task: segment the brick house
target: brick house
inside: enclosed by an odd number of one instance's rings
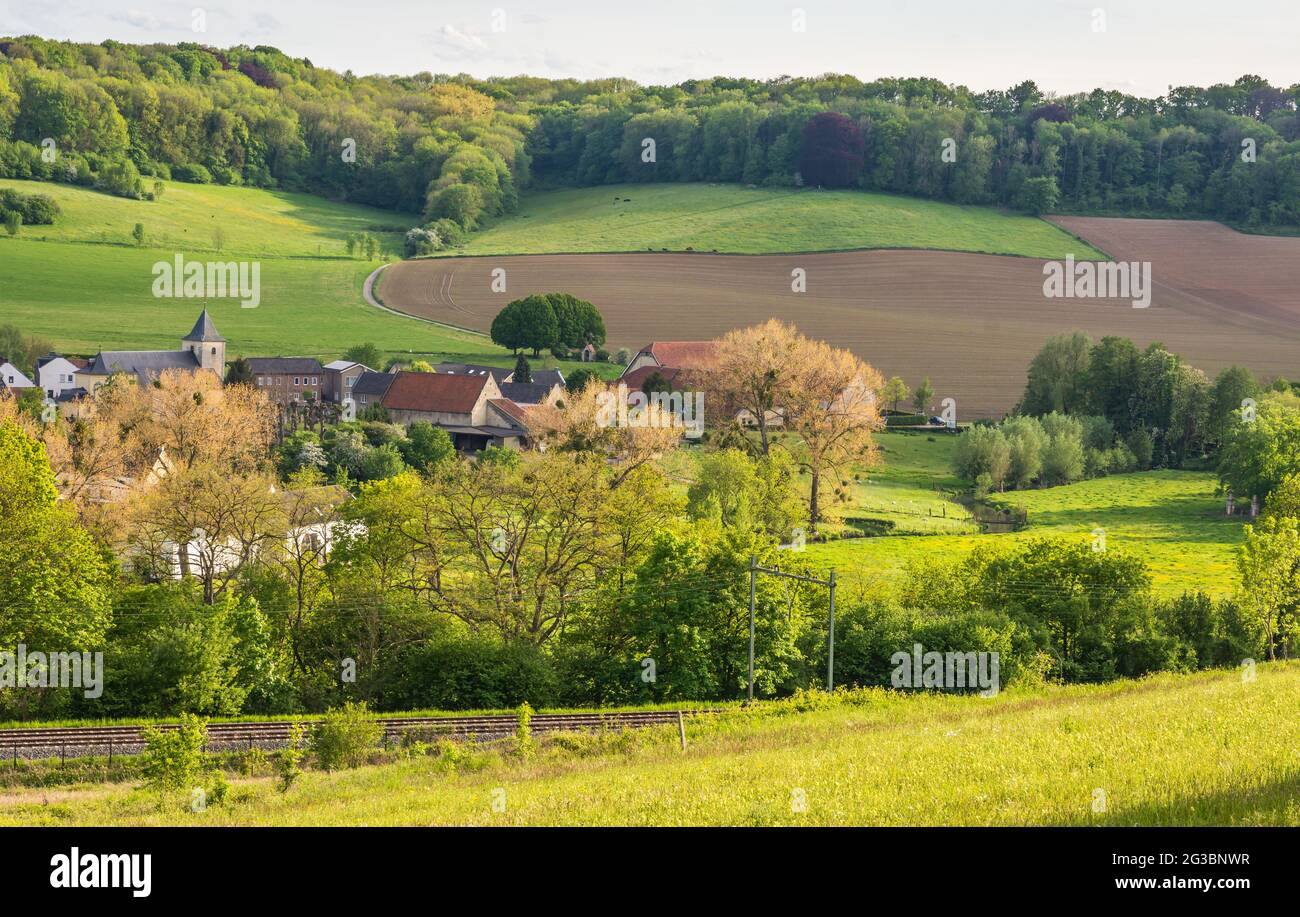
[[[320,401],[325,384],[326,369],[315,358],[295,357],[253,357],[246,359],[252,373],[254,385],[260,390],[266,392],[272,401],[282,404],[298,401]]]

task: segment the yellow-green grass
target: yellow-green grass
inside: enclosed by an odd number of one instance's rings
[[[1164,596],[1199,590],[1218,596],[1230,594],[1236,586],[1235,552],[1242,539],[1242,521],[1224,517],[1213,474],[1182,471],[1153,471],[1101,478],[1064,486],[999,495],[997,502],[1026,509],[1030,524],[1020,532],[1006,534],[905,536],[834,541],[808,546],[807,557],[836,570],[842,578],[866,588],[897,582],[910,562],[943,564],[959,558],[980,544],[1045,536],[1066,536],[1092,542],[1096,528],[1104,532],[1106,549],[1127,551],[1146,561],[1156,592]]]
[[[885,432],[877,437],[880,464],[876,468],[858,473],[851,479],[851,507],[843,511],[848,523],[857,518],[888,520],[893,523],[893,531],[902,534],[955,534],[980,532],[968,509],[953,501],[948,494],[965,488],[963,484],[951,471],[952,457],[957,437],[944,434]]]
[[[484,337],[386,313],[364,303],[361,285],[375,264],[339,259],[260,258],[260,305],[244,309],[236,298],[154,298],[152,265],[173,259],[168,250],[0,239],[0,322],[17,324],[26,334],[48,338],[66,352],[92,354],[99,350],[177,349],[202,308],[209,309],[220,332],[228,341],[228,357],[290,355],[336,358],[347,347],[368,341],[391,353],[471,359],[507,356]]]
[[[144,225],[147,245],[187,253],[216,252],[218,229],[222,235],[221,253],[230,255],[347,257],[346,236],[368,232],[379,240],[382,251],[401,256],[404,230],[420,222],[418,216],[352,204],[335,203],[312,195],[237,187],[166,182],[163,197],[154,201],[130,200],[74,186],[45,182],[0,180],[0,188],[13,188],[27,194],[44,194],[53,197],[63,211],[53,225],[34,225],[22,228],[20,236],[41,240],[136,245],[132,235],[136,223]]]
[[[868,691],[826,709],[798,712],[787,702],[781,714],[735,712],[712,721],[688,720],[688,748],[679,751],[674,726],[615,737],[542,740],[537,756],[523,760],[506,750],[453,757],[416,754],[404,761],[332,773],[310,772],[285,794],[278,793],[270,776],[235,780],[227,801],[193,814],[179,796],[160,807],[157,798],[123,784],[11,790],[0,796],[0,825],[1266,825],[1300,825],[1300,720],[1291,713],[1300,702],[1300,663],[1260,664],[1252,681],[1236,671],[1164,676],[1097,686],[1008,691],[993,699]]]
[[[890,248],[935,249],[1061,259],[1071,252],[1079,259],[1103,257],[1097,250],[1045,221],[985,207],[963,206],[870,192],[748,188],[736,185],[700,184],[627,184],[526,194],[516,213],[503,217],[474,234],[462,249],[447,254],[507,254],[605,252],[658,250],[761,254],[792,252]]]

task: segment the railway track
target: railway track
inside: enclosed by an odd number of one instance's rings
[[[0,760],[79,757],[94,755],[131,755],[144,749],[143,726],[0,728]],[[381,718],[385,745],[409,740],[427,741],[438,738],[456,738],[486,741],[513,734],[518,723],[516,714]],[[677,723],[679,710],[534,714],[530,726],[534,733],[615,730]],[[224,751],[255,748],[273,749],[285,746],[293,720],[261,722],[219,722],[207,724],[207,751]],[[705,709],[679,712],[686,717],[716,712]],[[163,731],[179,729],[178,724],[157,724]],[[312,720],[303,723],[309,730]]]

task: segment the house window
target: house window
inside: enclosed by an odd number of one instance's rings
[[[216,355],[217,351],[217,349],[215,346],[211,348],[211,353],[212,355]]]
[[[259,376],[257,379],[257,383],[258,387],[262,387],[264,383],[264,377]]]
[[[311,377],[311,384],[312,386],[316,386],[318,377]]]
[[[300,379],[297,377],[294,378],[294,383],[292,383],[296,386],[300,386]]]
[[[346,386],[349,388],[353,387],[357,377],[348,377],[346,380]]]

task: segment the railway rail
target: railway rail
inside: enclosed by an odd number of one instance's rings
[[[0,729],[0,762],[23,759],[127,755],[139,753],[144,747],[143,726],[47,727]],[[437,738],[456,738],[484,741],[505,737],[516,731],[518,720],[515,714],[380,718],[386,745],[410,739],[426,741]],[[616,730],[678,723],[678,716],[696,716],[717,712],[709,709],[686,710],[622,711],[579,713],[533,714],[530,725],[533,733]],[[215,722],[207,725],[206,751],[225,751],[254,748],[273,749],[285,746],[295,720],[255,722]],[[164,731],[180,728],[174,724],[157,724]],[[301,722],[310,729],[311,720]]]

